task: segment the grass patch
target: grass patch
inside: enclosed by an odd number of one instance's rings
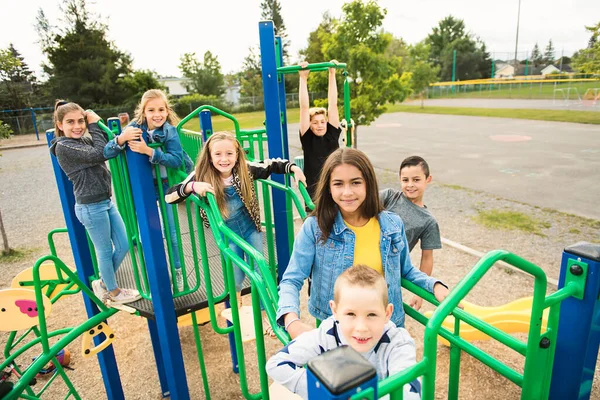
[[[579,229],[575,228],[570,228],[569,231],[569,233],[574,234],[579,234],[582,232]]]
[[[600,112],[563,110],[520,109],[498,109],[478,108],[454,107],[426,106],[424,109],[419,106],[397,104],[388,106],[388,112],[400,112],[430,114],[458,115],[503,118],[538,120],[558,122],[567,122],[589,124],[600,124]]]
[[[534,219],[527,215],[519,212],[509,211],[490,210],[488,211],[479,211],[479,214],[474,218],[476,222],[481,224],[489,228],[509,230],[518,230],[531,233],[542,236],[541,229],[549,228],[551,224],[547,222]]]
[[[20,261],[24,259],[33,253],[33,249],[9,249],[8,253],[3,251],[0,254],[0,262],[7,263],[14,263]]]

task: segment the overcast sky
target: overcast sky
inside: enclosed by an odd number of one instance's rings
[[[151,69],[162,75],[181,76],[178,67],[180,56],[187,52],[196,52],[200,59],[207,49],[217,56],[224,73],[240,70],[249,47],[259,45],[258,22],[260,18],[260,0],[218,0],[214,1],[184,0],[157,1],[153,0],[92,0],[89,7],[104,19],[109,29],[109,37],[119,49],[133,55],[135,69]],[[449,15],[464,19],[467,29],[482,39],[496,58],[506,59],[514,56],[517,20],[518,0],[491,1],[471,0],[380,0],[378,4],[387,9],[384,29],[412,44],[423,39],[440,20]],[[585,46],[590,36],[584,27],[600,22],[600,0],[563,0],[556,2],[545,0],[521,0],[519,40],[519,58],[524,58],[525,52],[530,51],[537,41],[543,49],[552,38],[558,57],[564,49],[565,56]],[[43,56],[37,43],[38,37],[34,27],[37,10],[42,7],[51,23],[60,26],[58,0],[17,0],[3,6],[3,17],[0,26],[0,48],[5,48],[12,42],[33,71],[39,71]],[[341,16],[344,0],[281,0],[282,13],[291,45],[291,55],[295,58],[299,49],[306,47],[309,33],[317,27],[326,11],[337,17]],[[317,62],[328,60],[307,60]]]

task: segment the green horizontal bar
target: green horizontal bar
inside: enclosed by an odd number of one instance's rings
[[[578,286],[573,281],[565,287],[546,297],[544,303],[544,309],[552,306],[559,303],[565,299],[573,296],[578,290]]]
[[[347,68],[347,63],[340,63],[336,64],[331,62],[324,62],[322,63],[318,63],[308,64],[304,69],[299,65],[294,65],[281,67],[277,68],[277,71],[282,74],[295,73],[299,72],[300,70],[319,71],[324,71],[330,68],[343,69]]]
[[[475,346],[461,338],[455,336],[445,328],[441,327],[438,334],[448,341],[453,345],[457,346],[472,356],[498,372],[514,383],[522,387],[523,381],[523,376]],[[406,310],[407,314],[418,322],[425,326],[427,325],[429,318],[411,308]]]

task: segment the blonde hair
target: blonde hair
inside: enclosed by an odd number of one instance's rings
[[[258,202],[258,200],[253,194],[253,183],[248,169],[245,151],[235,136],[228,132],[219,132],[211,135],[203,147],[198,159],[195,174],[195,180],[200,182],[206,182],[211,184],[215,190],[215,195],[220,212],[224,218],[228,217],[227,207],[224,194],[225,185],[219,171],[214,167],[211,156],[211,151],[214,143],[225,140],[231,141],[234,145],[236,151],[237,157],[233,172],[239,177],[242,195],[247,205],[251,208],[254,202]]]
[[[326,109],[322,107],[313,107],[309,109],[310,121],[312,121],[313,117],[317,115],[325,115],[323,116],[327,117]]]
[[[337,277],[334,287],[334,302],[338,305],[340,297],[340,292],[344,290],[350,286],[359,287],[375,290],[380,293],[384,307],[387,307],[388,303],[388,293],[387,284],[383,276],[372,268],[362,264],[358,264],[351,267]]]
[[[138,124],[143,124],[146,120],[144,113],[146,107],[148,102],[153,99],[159,99],[163,101],[167,110],[167,122],[175,127],[179,123],[180,119],[173,109],[171,105],[165,92],[159,89],[150,89],[144,93],[142,97],[140,102],[136,108],[134,114],[134,121]]]
[[[85,111],[82,107],[77,104],[72,102],[68,102],[64,100],[59,99],[55,101],[54,112],[54,117],[55,137],[61,137],[65,136],[64,132],[58,127],[58,122],[61,122],[68,113],[76,111],[80,111],[85,118]]]

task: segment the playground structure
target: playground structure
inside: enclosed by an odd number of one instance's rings
[[[504,305],[495,307],[482,307],[466,301],[462,301],[463,309],[466,313],[470,314],[475,317],[506,333],[525,333],[529,332],[530,326],[530,317],[532,313],[533,297],[527,297],[516,300]],[[491,339],[488,335],[462,321],[460,323],[460,337],[466,341],[471,342],[475,340],[487,340]],[[452,330],[456,322],[454,316],[449,316],[444,321],[442,325],[445,329]],[[541,323],[542,330],[546,330],[548,323],[548,310],[544,310],[543,317]],[[442,344],[449,346],[450,344],[446,339],[442,338],[440,340]],[[427,311],[424,315],[429,318],[433,315],[433,311]]]
[[[162,394],[177,399],[190,399],[184,368],[176,319],[192,324],[206,398],[210,398],[196,311],[209,310],[211,325],[216,332],[228,335],[231,344],[233,371],[239,373],[242,394],[248,399],[269,398],[268,380],[264,371],[265,356],[259,298],[281,343],[289,342],[288,334],[275,324],[277,301],[277,283],[287,264],[293,243],[292,204],[304,218],[303,206],[284,176],[274,176],[272,180],[258,182],[263,203],[266,249],[263,253],[250,247],[225,226],[212,196],[201,200],[192,195],[176,215],[180,248],[171,249],[169,237],[163,240],[158,213],[165,214],[164,195],[160,193],[160,212],[156,206],[152,168],[145,156],[128,151],[110,162],[117,205],[124,218],[130,243],[130,256],[119,272],[119,282],[125,280],[139,289],[143,299],[130,305],[136,314],[147,318]],[[449,398],[457,398],[461,351],[465,351],[522,387],[522,399],[539,398],[589,398],[589,389],[584,391],[592,378],[600,338],[597,325],[598,311],[595,306],[599,291],[600,251],[597,246],[583,244],[566,249],[558,292],[546,297],[546,276],[540,268],[510,253],[495,250],[482,258],[440,306],[432,296],[408,282],[402,282],[403,286],[439,307],[429,319],[405,305],[407,315],[426,326],[424,358],[413,367],[378,384],[378,397],[389,393],[392,399],[402,398],[402,386],[419,376],[423,376],[423,398],[433,399],[438,335],[451,342]],[[94,264],[93,247],[89,245],[84,229],[75,218],[73,210],[74,199],[69,181],[52,159],[77,271],[77,276],[54,254],[40,259],[32,269],[34,291],[39,317],[30,328],[36,338],[29,348],[40,343],[44,351],[25,371],[6,399],[11,399],[26,391],[31,378],[63,348],[84,334],[99,348],[104,342],[90,330],[118,311],[99,302],[87,286],[98,274]],[[269,157],[289,158],[285,104],[279,101],[286,92],[280,75],[298,67],[282,67],[281,42],[274,37],[272,22],[261,22],[259,26],[266,116],[266,129],[246,131],[240,129],[235,117],[209,106],[200,107],[184,119],[178,127],[183,147],[194,159],[206,136],[212,133],[210,113],[217,113],[232,120],[236,134],[252,159],[263,158],[263,144],[267,144]],[[527,343],[521,342],[465,310],[458,310],[456,306],[496,262],[502,260],[533,275],[535,282]],[[232,274],[232,262],[238,264],[249,278],[244,294],[251,290],[260,385],[260,393],[248,393],[240,318]],[[48,339],[55,333],[45,330],[44,301],[42,290],[50,301],[82,291],[89,320],[75,329],[54,331],[66,335],[57,344],[48,347]],[[466,322],[525,357],[525,369],[521,375],[461,338],[462,322]],[[124,398],[112,345],[97,353],[108,399]],[[171,293],[168,284],[173,251],[179,251],[185,266],[184,291]],[[213,306],[220,302],[231,302],[232,326],[220,327]],[[233,240],[252,259],[248,264],[228,249],[227,242]],[[194,116],[200,117],[202,134],[182,128]],[[111,134],[119,133],[120,125],[115,118],[102,127]],[[456,320],[453,331],[440,326],[451,312]],[[169,183],[178,183],[184,175],[181,171],[169,170]],[[210,230],[204,229],[198,213],[204,209],[210,222]],[[57,277],[44,275],[44,262],[49,262]],[[1,366],[7,366],[21,354],[15,345],[13,354]],[[541,322],[545,309],[550,309],[546,328]],[[313,70],[327,69],[330,64],[311,64]],[[370,398],[368,388],[352,398]],[[311,205],[305,190],[300,188],[305,204]],[[39,395],[27,393],[32,399]],[[66,381],[69,376],[59,373]]]

